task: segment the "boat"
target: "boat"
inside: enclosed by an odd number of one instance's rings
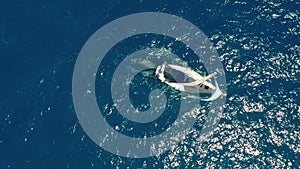
[[[171,64],[164,64],[156,66],[155,75],[160,81],[177,90],[184,92],[193,93],[208,94],[211,96],[207,98],[201,98],[202,101],[212,101],[218,98],[223,94],[218,85],[216,80],[214,78],[214,84],[213,84],[211,79],[215,77],[217,75],[217,71],[212,73],[207,76],[203,76],[198,73],[195,71],[187,67]]]

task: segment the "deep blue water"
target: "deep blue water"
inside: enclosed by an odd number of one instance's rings
[[[210,166],[229,168],[237,167],[282,168],[288,167],[295,168],[299,167],[300,124],[300,104],[299,100],[300,82],[300,35],[300,4],[296,1],[253,1],[249,2],[228,0],[224,1],[152,1],[148,0],[134,1],[92,1],[88,2],[78,1],[16,1],[0,0],[0,75],[1,79],[0,92],[0,168],[85,168],[143,168],[154,168],[175,167],[177,163],[183,168],[203,168]],[[178,146],[178,153],[167,152],[159,158],[132,159],[116,156],[100,148],[86,135],[78,122],[72,100],[72,76],[75,63],[82,46],[93,33],[106,24],[120,17],[139,12],[151,12],[166,12],[182,17],[200,28],[211,40],[216,47],[225,69],[227,84],[227,103],[218,129],[211,140],[206,141],[203,145],[198,145],[193,134]],[[195,133],[201,129],[201,120],[195,126]]]

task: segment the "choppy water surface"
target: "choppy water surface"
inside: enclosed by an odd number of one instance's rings
[[[199,131],[195,130],[191,132],[190,137],[184,141],[181,145],[164,158],[166,162],[165,167],[185,165],[190,167],[227,166],[243,167],[247,166],[258,167],[264,166],[275,167],[284,167],[297,168],[299,165],[299,115],[300,111],[299,98],[299,64],[300,60],[299,33],[299,11],[286,8],[290,2],[280,3],[266,1],[258,3],[261,5],[246,10],[242,10],[232,18],[227,19],[219,30],[215,30],[210,39],[215,43],[226,69],[228,84],[228,100],[225,111],[222,115],[222,120],[215,132],[213,137],[205,142],[205,144],[197,145]],[[247,6],[247,2],[235,1],[236,2],[223,3],[219,10],[224,10],[232,5],[238,7]],[[208,12],[214,13],[214,10],[207,9]],[[234,30],[228,34],[227,29]]]
[[[57,23],[58,28],[54,28],[41,18],[34,17],[23,23],[25,30],[32,30],[24,34],[18,33],[28,40],[19,42],[23,48],[17,53],[11,53],[20,40],[12,35],[14,31],[8,31],[10,24],[1,28],[0,37],[1,49],[5,55],[3,62],[8,62],[8,66],[13,63],[7,61],[10,56],[18,55],[20,62],[14,63],[15,69],[10,71],[13,76],[6,75],[3,77],[14,77],[18,81],[22,81],[18,87],[8,78],[4,87],[10,86],[15,92],[11,94],[7,91],[0,92],[4,96],[0,106],[0,154],[6,154],[0,161],[0,168],[79,168],[203,168],[207,167],[218,168],[222,166],[226,168],[299,168],[300,140],[300,104],[299,100],[300,88],[300,3],[294,0],[284,1],[275,1],[259,0],[251,2],[226,0],[217,2],[183,1],[177,4],[166,2],[161,2],[154,4],[147,1],[126,4],[116,1],[102,4],[110,7],[101,10],[98,14],[96,7],[82,7],[82,14],[76,10],[78,6],[74,5],[63,10],[60,6],[65,4],[51,4],[47,3],[28,5],[24,9],[34,12],[30,16],[44,7],[48,13],[43,15],[56,18],[49,23]],[[103,150],[91,141],[85,133],[78,122],[72,105],[71,88],[72,70],[80,49],[89,36],[107,22],[130,13],[141,12],[145,10],[170,13],[184,18],[196,25],[208,36],[215,46],[225,69],[228,90],[225,109],[221,116],[221,120],[211,137],[207,139],[200,136],[201,128],[206,116],[205,110],[198,115],[198,120],[189,134],[178,146],[160,156],[142,159],[131,159],[117,156]],[[144,131],[133,123],[119,118],[119,123],[115,122],[109,123],[118,131],[133,136],[142,137],[160,133],[160,129],[155,133],[151,127]],[[129,40],[124,47],[110,54],[118,54],[133,51],[138,47],[162,47],[161,55],[165,55],[163,47],[167,40],[156,38],[135,39],[140,46],[135,46]],[[30,34],[35,35],[35,29],[42,32],[44,36],[31,38],[33,44],[44,42],[39,45],[30,45]],[[175,118],[166,116],[164,127],[171,125]],[[137,75],[137,79],[151,74],[151,69]],[[160,86],[156,80],[156,85],[170,91],[174,95],[178,94],[165,86]],[[139,85],[150,88],[147,84],[144,79]],[[35,52],[30,51],[24,52],[26,48],[33,48]],[[33,24],[44,25],[42,29]],[[184,51],[183,55],[188,55],[190,51]],[[60,10],[61,14],[51,15]],[[175,45],[169,48],[176,51]],[[153,66],[148,62],[143,65]],[[103,110],[110,110],[104,105]],[[16,28],[15,32],[23,32]],[[198,67],[198,71],[206,70]],[[161,125],[153,124],[154,128]],[[28,42],[27,47],[22,43]],[[139,97],[138,91],[134,96]],[[142,100],[136,99],[137,104]],[[95,24],[95,20],[102,20]],[[71,37],[76,37],[79,31],[78,39]],[[61,34],[62,29],[66,35]],[[68,34],[66,30],[72,30]],[[150,105],[144,104],[144,108]],[[132,83],[138,84],[136,80]],[[7,72],[7,67],[3,67]],[[154,77],[151,82],[155,81]]]

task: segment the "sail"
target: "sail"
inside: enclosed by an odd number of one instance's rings
[[[208,98],[202,98],[201,101],[212,101],[218,98],[223,94],[218,85],[217,81],[215,80],[214,79],[216,88],[212,95]]]

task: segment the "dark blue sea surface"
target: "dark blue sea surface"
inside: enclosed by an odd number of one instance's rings
[[[239,0],[227,0],[211,1],[207,0],[161,1],[142,0],[136,1],[42,1],[18,1],[0,0],[0,78],[0,168],[31,169],[73,168],[81,169],[98,168],[244,168],[299,168],[300,164],[300,8],[300,2],[295,0],[278,1],[266,0],[243,1]],[[80,125],[73,106],[72,93],[72,79],[75,63],[81,49],[90,36],[104,25],[120,17],[139,12],[162,12],[182,17],[195,25],[204,32],[214,45],[225,70],[227,85],[226,105],[217,128],[209,139],[199,142],[203,120],[200,116],[189,135],[174,148],[157,157],[134,159],[117,156],[103,149],[92,141]],[[158,134],[174,122],[177,106],[169,108],[167,113],[158,119],[160,130],[153,129],[154,123],[149,126],[126,121],[118,115],[108,118],[109,124],[124,134],[135,137],[143,137]],[[150,45],[157,47],[164,47],[170,39],[155,35],[125,40],[108,53],[105,66],[117,66],[113,64],[132,52]],[[136,76],[130,87],[133,105],[141,109],[150,108],[145,95],[155,88],[165,88],[175,103],[180,93],[159,83],[153,76],[144,82],[142,73]],[[103,100],[109,105],[113,105],[105,92],[111,91],[103,89],[105,79],[96,79],[97,88],[98,106],[105,112]],[[177,44],[171,47],[173,52],[178,54],[183,53],[193,56],[193,52]],[[154,70],[149,69],[147,74],[153,74]],[[145,107],[138,107],[144,103]]]

